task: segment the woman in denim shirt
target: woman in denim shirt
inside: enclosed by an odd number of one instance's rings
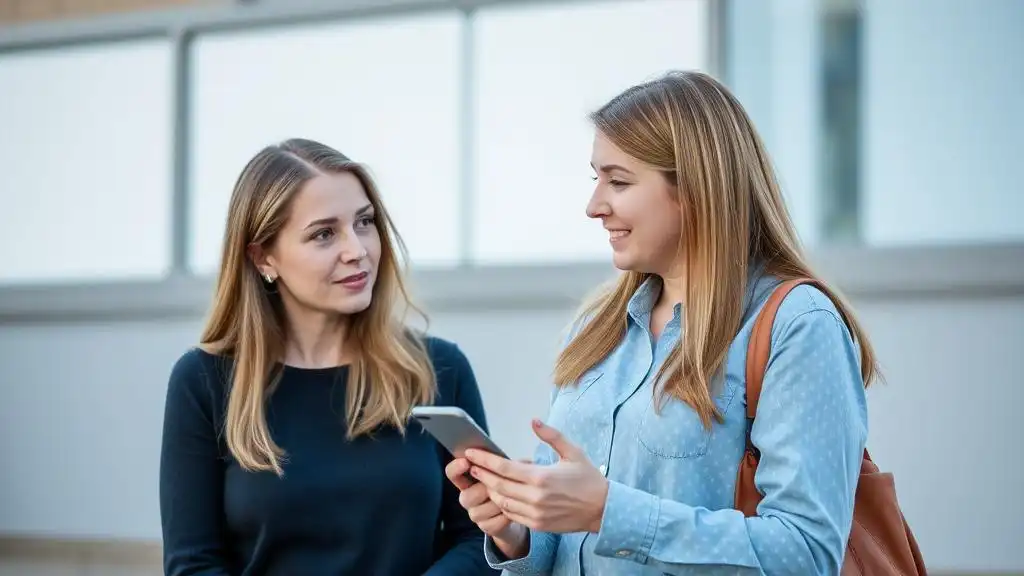
[[[555,366],[555,390],[547,424],[534,421],[534,432],[543,441],[533,463],[515,462],[475,450],[449,464],[447,474],[462,490],[460,501],[487,536],[485,547],[490,564],[512,574],[839,574],[851,525],[856,484],[867,434],[865,387],[875,376],[875,357],[861,328],[839,296],[803,284],[784,299],[773,326],[771,353],[751,437],[761,456],[755,482],[764,497],[752,518],[733,508],[737,473],[746,442],[745,357],[754,319],[774,287],[784,279],[815,276],[807,264],[766,151],[744,109],[722,84],[701,73],[677,72],[628,89],[591,115],[596,131],[592,155],[596,185],[586,213],[607,228],[615,265],[624,272],[583,309]]]

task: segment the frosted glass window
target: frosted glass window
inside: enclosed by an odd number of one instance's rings
[[[707,69],[707,4],[698,0],[654,0],[533,5],[479,10],[474,19],[475,139],[473,253],[476,260],[486,263],[604,259],[611,255],[601,224],[585,217],[585,207],[593,186],[589,164],[593,133],[587,114],[628,86],[674,69]]]
[[[51,282],[155,278],[167,273],[171,261],[172,119],[172,51],[168,41],[156,40],[7,53],[0,56],[0,192],[0,245],[3,251],[0,283]]]
[[[1024,130],[1024,110],[1019,103],[1024,89],[1024,72],[1014,54],[1024,54],[1024,35],[1020,33],[1024,17],[1024,4],[1015,0],[992,0],[979,9],[976,4],[947,0],[906,0],[899,2],[868,1],[863,11],[865,36],[864,91],[864,178],[862,226],[865,244],[875,246],[993,242],[1019,242],[1024,240],[1024,197],[1020,190],[1020,135]]]
[[[197,37],[193,47],[194,76],[192,96],[191,215],[190,264],[199,272],[213,272],[219,263],[227,207],[234,182],[249,158],[265,145],[292,137],[315,138],[352,158],[368,164],[376,178],[385,203],[408,246],[414,265],[436,265],[454,262],[458,256],[459,141],[458,84],[462,22],[455,12],[393,19],[307,25],[251,32],[236,32]]]

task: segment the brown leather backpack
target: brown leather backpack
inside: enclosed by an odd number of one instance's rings
[[[842,576],[868,575],[873,576],[899,575],[903,576],[926,575],[926,569],[917,543],[903,515],[898,503],[892,474],[880,472],[865,450],[856,492],[852,527],[841,572]],[[747,418],[752,421],[755,417],[763,378],[770,352],[772,325],[781,302],[792,289],[802,284],[822,285],[812,279],[797,279],[784,282],[775,289],[755,321],[747,352],[746,373]],[[757,489],[754,481],[759,455],[751,440],[748,425],[746,450],[738,472],[734,507],[748,517],[756,515],[757,506],[763,496]]]

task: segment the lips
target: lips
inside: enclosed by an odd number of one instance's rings
[[[357,284],[365,280],[369,275],[367,271],[363,271],[345,277],[338,281],[338,283],[345,284]]]
[[[609,232],[610,239],[619,239],[623,238],[631,232],[628,230],[615,229],[611,229],[607,231]]]

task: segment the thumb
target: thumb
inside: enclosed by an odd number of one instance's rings
[[[537,418],[532,421],[533,429],[538,438],[550,446],[559,455],[560,459],[570,461],[578,461],[586,459],[583,452],[576,446],[567,440],[560,431],[546,424]]]

